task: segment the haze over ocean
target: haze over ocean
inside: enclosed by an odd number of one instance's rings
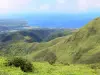
[[[99,13],[94,15],[92,14],[69,14],[63,13],[65,14],[59,13],[36,13],[38,14],[34,13],[29,14],[31,13],[27,14],[16,14],[6,15],[5,17],[3,16],[0,17],[0,19],[4,18],[5,19],[19,19],[24,20],[28,22],[28,25],[35,27],[48,28],[79,28],[83,26],[93,19],[97,17],[98,17]]]
[[[55,27],[62,28],[60,27],[64,28],[62,27],[71,28],[79,28],[86,24],[93,19],[99,16],[100,16],[100,0],[1,0],[0,3],[0,17],[1,19],[6,18],[11,19],[9,18],[16,19],[22,19],[27,20],[29,25],[34,26],[45,27],[43,28],[48,27],[53,28]]]
[[[38,14],[36,15],[28,15],[26,18],[29,24],[29,25],[34,26],[38,26],[44,28],[42,27],[46,27],[49,28],[47,27],[52,28],[79,28],[83,26],[93,19],[97,17],[97,16],[82,15],[80,15],[76,14],[78,15],[73,14],[75,15],[69,14],[71,15],[65,14],[39,14],[41,15]]]

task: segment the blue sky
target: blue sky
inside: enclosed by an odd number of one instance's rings
[[[80,13],[85,13],[96,12],[100,12],[100,0],[0,0],[0,14],[6,14],[11,13],[9,14],[16,13],[29,13],[44,12],[52,12],[67,13],[73,13],[71,14]]]

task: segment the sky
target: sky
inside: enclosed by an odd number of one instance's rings
[[[30,13],[34,12],[32,13],[37,12],[57,12],[61,13],[59,12],[66,13],[80,13],[95,12],[99,12],[100,10],[100,0],[0,0],[0,14],[16,13]]]
[[[100,16],[100,0],[0,0],[0,18],[23,18],[27,20],[28,20],[29,24],[34,24],[42,26],[44,26],[39,24],[43,23],[41,24],[44,24],[45,21],[51,21],[48,23],[54,24],[56,23],[59,24],[57,22],[60,21],[60,18],[62,16],[63,16],[61,19],[64,19],[64,24],[67,24],[68,23],[69,25],[73,25],[73,23],[71,24],[69,24],[71,20],[72,21],[74,22],[77,21],[77,23],[74,25],[79,25],[77,24],[79,19],[80,21],[81,19],[81,23],[78,23],[81,25],[85,24],[92,19],[96,17]],[[56,16],[55,15],[59,14],[57,15],[61,14],[61,16]],[[69,22],[68,22],[65,23],[66,20],[69,20]],[[61,25],[63,21],[61,21],[60,24]],[[52,15],[50,17],[50,14],[54,14]],[[52,18],[56,18],[54,19],[52,21]],[[82,19],[83,21],[85,23],[82,23]],[[77,26],[75,27],[79,27],[81,26]],[[38,22],[39,22],[41,23],[37,23]],[[70,18],[70,20],[68,19]],[[55,23],[54,22],[55,21],[56,21]],[[64,14],[66,15],[63,15]],[[70,14],[70,17],[69,16]],[[49,18],[51,19],[48,19]],[[72,19],[73,18],[75,19]]]

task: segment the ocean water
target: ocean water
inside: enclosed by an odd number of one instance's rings
[[[4,18],[6,18],[10,19],[8,18],[17,19],[15,18],[20,19],[27,21],[28,23],[28,25],[36,27],[47,28],[79,28],[85,25],[90,21],[98,16],[98,14],[93,15],[95,14],[66,14],[52,13],[33,13],[31,14],[13,14],[9,15],[6,17]]]
[[[80,15],[73,15],[59,14],[40,14],[38,15],[33,15],[29,16],[29,14],[26,19],[27,19],[28,23],[30,26],[40,27],[44,28],[42,27],[47,28],[79,28],[85,25],[90,21],[96,17],[87,16],[83,15],[82,16]]]

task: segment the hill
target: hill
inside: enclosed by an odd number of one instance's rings
[[[65,64],[69,63],[74,64],[78,63],[85,64],[99,63],[100,61],[100,49],[99,51],[100,47],[100,34],[99,36],[100,32],[100,18],[97,18],[95,19],[90,22],[85,26],[78,30],[74,33],[72,35],[60,37],[50,41],[46,42],[40,42],[42,43],[36,42],[26,42],[22,40],[21,40],[14,42],[6,44],[1,44],[0,48],[1,52],[0,50],[0,55],[15,56],[23,56],[34,61],[44,61],[44,57],[45,57],[50,53],[52,52],[53,53],[57,56],[57,60],[56,62]],[[40,37],[42,38],[46,37],[45,35],[44,37]],[[26,32],[25,35],[27,34]],[[46,30],[45,32],[47,32]]]
[[[90,22],[85,26],[80,29],[75,33],[68,37],[63,37],[58,39],[61,41],[55,40],[53,40],[47,43],[43,44],[42,43],[36,47],[36,50],[38,50],[37,52],[33,52],[33,54],[32,54],[35,60],[39,60],[43,59],[44,56],[49,52],[54,52],[58,59],[57,58],[57,62],[66,63],[82,63],[87,64],[96,63],[100,62],[100,49],[99,51],[100,47],[100,34],[99,36],[100,32],[100,18],[97,18],[95,19]]]
[[[53,40],[55,38],[63,36],[66,36],[71,34],[75,31],[77,30],[74,29],[33,29],[29,30],[25,30],[14,32],[0,34],[0,55],[7,56],[5,55],[9,56],[13,55],[11,56],[26,56],[28,54],[32,53],[34,51],[35,47],[37,47],[40,43],[42,44],[43,42],[45,47],[45,42],[51,40]],[[54,45],[52,42],[50,45]],[[53,34],[53,38],[51,38],[52,36]],[[48,39],[49,38],[50,38],[52,39]],[[59,35],[60,33],[60,36]]]
[[[70,36],[68,33],[69,33],[69,31],[65,32],[66,30],[53,30],[50,31],[46,30],[28,30],[11,33],[1,34],[0,39],[0,74],[3,75],[100,75],[100,34],[100,18],[96,18],[90,22],[85,26],[78,30],[73,32]],[[10,59],[17,56],[22,57],[35,62],[32,62],[32,67],[34,67],[34,71],[33,69],[32,72],[24,72],[18,67],[4,65],[7,63],[7,59]],[[57,57],[55,64],[50,65],[49,63],[45,62],[45,58],[48,58],[50,61],[53,55]],[[37,38],[38,37],[42,40],[36,40]],[[34,37],[35,40],[30,42]],[[62,32],[64,36],[58,36],[61,35],[62,35]],[[69,36],[65,36],[66,34]],[[72,29],[71,33],[73,31]],[[58,32],[60,31],[60,33]],[[31,40],[30,38],[31,36]],[[43,35],[44,34],[46,35]],[[54,40],[51,40],[52,39]]]
[[[60,37],[68,35],[72,33],[74,33],[72,32],[76,29],[41,29],[37,28],[39,29],[31,29],[23,30],[15,32],[11,32],[5,33],[0,34],[0,42],[3,43],[9,42],[13,42],[21,40],[28,42],[38,42],[49,41],[58,37]]]

